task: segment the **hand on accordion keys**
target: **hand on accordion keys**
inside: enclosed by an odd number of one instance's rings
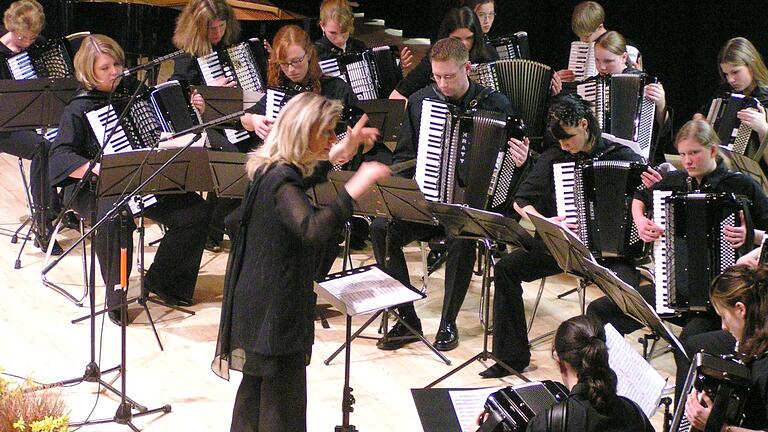
[[[507,143],[509,147],[512,154],[512,160],[516,167],[520,167],[524,165],[528,157],[529,151],[529,140],[526,136],[523,140],[519,140],[514,138],[510,138]]]
[[[190,103],[195,107],[201,116],[205,110],[205,101],[202,95],[196,90],[192,90],[190,97]]]
[[[575,223],[569,223],[565,222],[566,218],[566,216],[562,216],[558,215],[547,219],[554,224],[557,224],[563,226],[564,226],[574,233],[578,233],[579,225]]]
[[[636,223],[640,239],[647,243],[653,242],[659,238],[663,233],[665,231],[661,228],[649,218],[643,216],[637,219]]]
[[[686,402],[685,408],[686,418],[691,422],[691,427],[701,431],[705,430],[706,423],[712,410],[713,403],[710,397],[705,393],[694,390],[689,393]]]
[[[231,76],[226,76],[226,75],[215,79],[213,85],[219,87],[236,87],[237,83]]]
[[[254,132],[257,136],[263,140],[268,135],[272,128],[274,120],[262,115],[246,113],[240,119],[241,123],[246,130]]]
[[[761,143],[768,131],[768,121],[766,118],[766,110],[761,104],[757,104],[757,109],[753,108],[742,109],[737,114],[738,119],[743,123],[750,127],[754,131],[758,133]]]
[[[747,236],[747,232],[745,216],[743,210],[739,211],[740,222],[740,226],[732,226],[728,225],[724,226],[724,232],[723,230],[724,237],[731,245],[734,249],[738,249],[739,247],[743,246],[746,240]]]

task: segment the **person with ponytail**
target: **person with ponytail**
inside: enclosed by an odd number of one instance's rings
[[[737,265],[728,269],[711,283],[709,293],[712,304],[722,320],[722,331],[712,332],[721,345],[731,346],[730,354],[734,354],[750,368],[751,378],[751,385],[744,410],[744,418],[739,427],[732,425],[723,425],[722,432],[738,432],[754,430],[765,430],[768,426],[768,289],[768,267],[764,266],[755,267],[743,265]],[[700,394],[695,390],[690,393],[685,401],[685,412],[693,427],[699,430],[704,430],[713,404],[709,394]]]
[[[563,382],[570,391],[568,398],[559,404],[566,404],[565,431],[611,431],[636,432],[655,431],[644,412],[631,400],[617,394],[617,376],[609,365],[609,355],[606,339],[605,329],[593,318],[580,314],[561,323],[556,332],[552,348],[552,356],[560,371]],[[557,408],[557,404],[532,419],[527,428],[527,432],[551,431],[550,413]]]

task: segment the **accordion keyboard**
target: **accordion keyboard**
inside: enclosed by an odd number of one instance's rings
[[[654,274],[656,286],[655,293],[656,298],[655,307],[657,313],[662,314],[672,314],[676,312],[670,308],[670,301],[668,287],[668,278],[669,272],[667,266],[667,255],[666,220],[667,216],[666,211],[666,197],[671,195],[671,191],[653,191],[653,221],[662,231],[660,237],[654,242],[653,249],[654,265],[655,269]]]
[[[555,194],[557,211],[557,215],[566,217],[565,222],[574,224],[578,223],[578,213],[576,199],[576,180],[575,175],[576,165],[575,162],[553,164],[553,171],[555,186]]]
[[[8,64],[12,77],[17,80],[26,79],[34,79],[38,78],[33,66],[32,61],[28,53],[24,52],[8,59]]]
[[[574,72],[576,81],[582,81],[589,77],[593,76],[597,74],[594,58],[594,42],[588,43],[573,41],[571,47],[568,64],[568,69]]]
[[[417,154],[417,160],[415,178],[426,199],[432,201],[440,201],[440,189],[441,157],[443,145],[443,138],[447,128],[450,113],[446,105],[438,101],[424,100],[422,108],[422,117],[420,127],[420,141]]]

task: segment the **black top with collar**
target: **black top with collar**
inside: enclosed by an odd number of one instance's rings
[[[755,228],[763,230],[768,229],[768,198],[758,183],[744,173],[729,171],[723,162],[719,161],[715,170],[704,177],[700,183],[688,175],[685,170],[667,172],[659,182],[650,190],[639,191],[635,194],[635,198],[643,202],[647,210],[651,209],[653,198],[652,190],[664,190],[684,192],[688,190],[689,178],[693,190],[705,192],[732,193],[745,196],[750,200],[749,209]]]
[[[586,384],[577,383],[570,392],[568,399],[563,403],[567,403],[567,431],[590,432],[649,432],[655,430],[646,416],[634,402],[622,396],[618,396],[609,402],[607,406],[599,412],[588,399],[588,388]],[[527,426],[527,432],[549,432],[547,421],[552,407],[535,416]]]
[[[315,47],[320,61],[335,58],[347,53],[361,53],[368,49],[368,46],[361,40],[351,37],[348,38],[345,48],[343,50],[335,45],[324,35],[324,36],[314,42]]]
[[[418,91],[409,97],[405,116],[401,126],[399,139],[393,155],[393,164],[416,158],[419,139],[419,131],[421,120],[423,100],[429,98],[433,99],[446,100],[445,96],[440,93],[438,87],[433,84]],[[517,116],[517,110],[504,95],[496,91],[491,91],[486,98],[476,99],[485,88],[475,83],[470,80],[468,90],[460,101],[447,100],[446,101],[466,110],[474,108],[504,113],[511,116]],[[401,173],[404,177],[413,177],[414,170]]]
[[[643,158],[628,147],[622,145],[609,143],[598,137],[594,146],[589,153],[580,152],[574,155],[558,147],[550,147],[542,153],[535,165],[518,189],[515,198],[515,203],[521,207],[532,205],[543,217],[552,217],[557,215],[553,169],[553,164],[594,159],[602,160],[629,161],[642,162]]]
[[[744,419],[741,426],[749,429],[760,430],[765,430],[768,426],[768,356],[764,354],[763,356],[756,359],[748,364],[750,369],[751,383],[751,388],[746,400],[744,411]]]

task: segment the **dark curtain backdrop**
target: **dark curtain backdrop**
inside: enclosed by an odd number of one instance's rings
[[[618,31],[638,44],[643,56],[646,71],[658,78],[665,88],[668,102],[676,111],[675,127],[679,128],[702,105],[708,102],[719,81],[716,62],[717,53],[724,42],[733,37],[744,36],[751,40],[765,57],[768,52],[768,4],[763,0],[726,0],[719,2],[652,0],[633,1],[619,0],[600,1],[606,11],[606,28]],[[557,69],[566,67],[571,42],[576,38],[570,29],[570,17],[577,0],[496,0],[497,15],[491,35],[501,35],[523,30],[528,32],[533,58]],[[370,8],[372,15],[386,19],[386,26],[402,29],[404,37],[434,37],[443,13],[459,2],[455,0],[426,0],[418,1],[396,0],[359,0],[363,9]]]

